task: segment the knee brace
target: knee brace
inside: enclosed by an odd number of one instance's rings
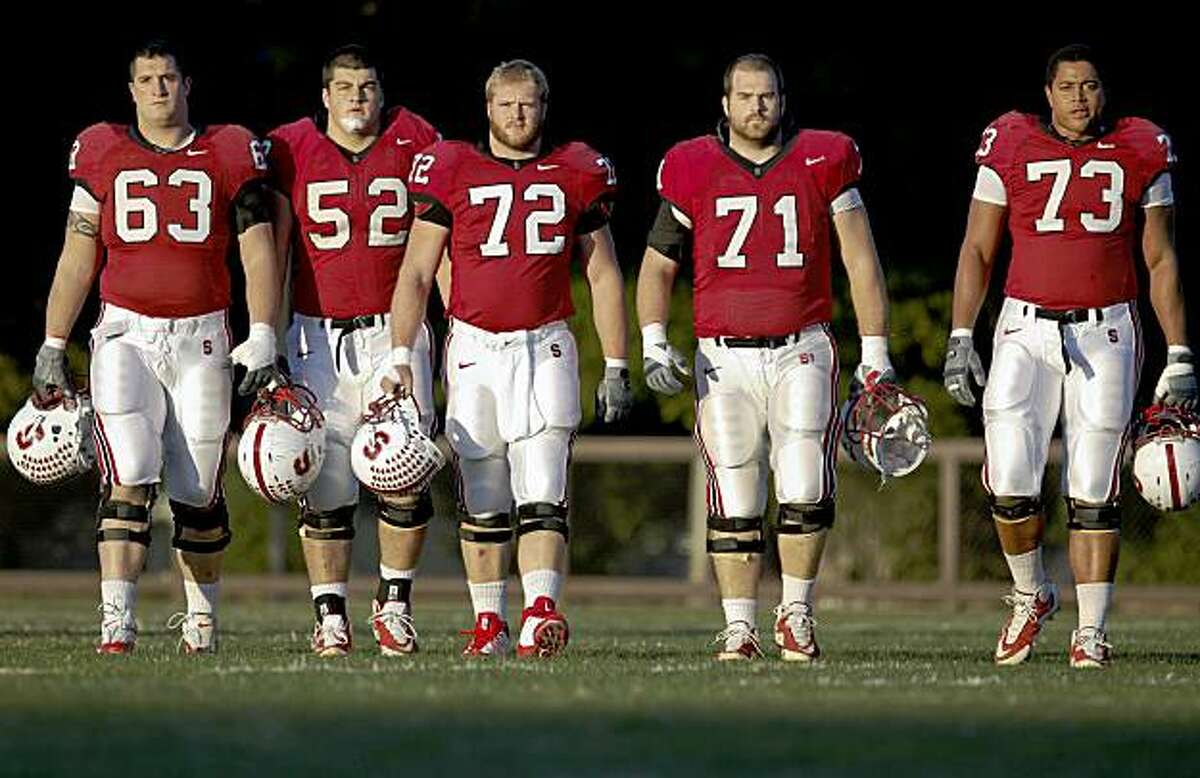
[[[569,534],[567,518],[568,510],[566,504],[559,504],[540,502],[519,505],[517,509],[518,520],[517,537],[536,531],[552,531],[561,534],[565,541],[569,538]]]
[[[430,492],[426,490],[417,495],[407,496],[391,503],[386,502],[383,498],[379,498],[377,505],[377,515],[380,522],[399,529],[408,530],[423,528],[428,524],[433,515],[433,504]]]
[[[763,534],[763,517],[737,517],[727,518],[709,514],[707,525],[709,532],[706,541],[706,551],[711,554],[732,553],[762,553],[766,550]],[[747,538],[729,537],[726,533],[754,533],[753,537]]]
[[[174,531],[172,541],[172,547],[185,552],[202,554],[219,552],[225,549],[231,541],[232,535],[229,526],[229,516],[224,498],[220,498],[212,505],[205,508],[199,508],[171,500],[170,504],[174,521]],[[202,539],[184,537],[185,530],[200,532],[211,532],[218,529],[222,531],[218,537]]]
[[[96,539],[97,543],[116,541],[132,542],[148,547],[151,541],[149,508],[145,505],[138,505],[105,497],[98,506]],[[104,524],[106,520],[116,520],[138,524],[142,528],[116,527],[108,527]]]
[[[313,511],[306,508],[301,509],[299,533],[302,538],[321,541],[352,540],[355,535],[354,517],[356,510],[356,505],[347,505],[327,511]]]
[[[509,542],[513,536],[510,517],[509,513],[498,513],[482,516],[465,516],[461,517],[458,531],[460,540],[479,543],[494,543],[499,544]]]
[[[1121,514],[1119,504],[1111,503],[1100,505],[1085,504],[1071,498],[1067,498],[1068,519],[1067,526],[1069,530],[1112,531],[1119,531],[1121,522]]]
[[[828,529],[833,526],[835,515],[835,506],[832,498],[818,503],[782,503],[779,507],[777,533],[790,535],[797,534],[809,534]]]
[[[993,515],[1004,521],[1019,522],[1041,513],[1042,507],[1040,497],[1032,496],[1001,496],[991,495],[989,499]]]

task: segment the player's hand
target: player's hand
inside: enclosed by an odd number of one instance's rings
[[[970,383],[971,377],[981,387],[986,386],[986,374],[978,353],[974,348],[972,335],[953,335],[949,338],[944,369],[944,386],[956,402],[967,407],[973,407],[977,401]]]
[[[49,343],[43,343],[37,354],[32,381],[35,395],[41,400],[48,399],[57,390],[67,397],[74,397],[76,390],[67,366],[65,349]]]
[[[896,377],[894,370],[890,364],[881,367],[861,363],[856,369],[849,386],[849,392],[851,396],[861,393],[869,382],[872,386],[885,383],[895,383]]]
[[[259,322],[251,324],[249,337],[231,351],[230,358],[235,365],[240,365],[246,368],[246,373],[238,388],[239,395],[251,395],[268,386],[277,376],[275,365],[276,361],[276,342],[274,330],[269,324]]]
[[[1184,346],[1170,346],[1168,354],[1167,363],[1156,385],[1154,397],[1156,402],[1174,406],[1181,406],[1188,409],[1196,409],[1198,394],[1197,381],[1191,349]]]
[[[629,415],[633,406],[633,396],[628,367],[606,366],[604,375],[597,386],[595,409],[596,418],[607,424],[612,424],[625,420]]]
[[[381,379],[381,387],[385,393],[393,395],[400,399],[413,397],[414,376],[410,364],[394,364],[391,370]]]
[[[667,341],[653,343],[643,343],[643,360],[646,383],[653,391],[667,395],[675,395],[684,389],[685,383],[691,379],[691,371],[684,356]]]

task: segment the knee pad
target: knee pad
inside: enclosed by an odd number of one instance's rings
[[[214,553],[224,550],[231,541],[232,535],[229,526],[229,516],[224,498],[219,498],[212,506],[199,508],[172,500],[170,501],[174,522],[174,531],[172,541],[172,547],[184,552],[195,553]],[[221,530],[220,536],[203,539],[184,537],[185,530],[200,532],[211,532],[215,530]]]
[[[479,543],[493,543],[500,544],[509,542],[513,536],[511,525],[510,514],[506,512],[477,516],[463,516],[460,521],[458,533],[460,540]]]
[[[1042,512],[1042,506],[1040,497],[1032,496],[1006,496],[990,495],[989,500],[993,515],[1003,521],[1014,522],[1023,521]]]
[[[333,541],[338,540],[352,540],[355,535],[354,517],[356,510],[356,505],[347,505],[327,511],[313,511],[306,508],[301,509],[299,533],[302,538],[313,540]]]
[[[699,416],[696,435],[708,456],[716,466],[727,468],[737,468],[750,462],[758,456],[762,440],[762,426],[755,407],[749,398],[740,392],[723,392],[705,397],[699,407]]]
[[[409,530],[423,528],[428,524],[433,515],[433,505],[430,491],[426,490],[416,495],[406,496],[389,502],[380,497],[377,504],[377,515],[380,522],[399,529]]]
[[[151,540],[149,509],[147,505],[140,505],[106,498],[99,504],[97,512],[97,526],[96,539],[97,543],[116,541],[130,542],[149,547]],[[105,520],[116,520],[138,524],[142,528],[116,527],[105,527]]]
[[[566,505],[541,502],[519,505],[517,510],[518,520],[517,537],[536,531],[551,531],[559,533],[566,541],[569,537],[567,517],[568,510]]]
[[[818,503],[786,503],[780,504],[779,508],[777,532],[781,534],[809,534],[828,529],[833,525],[835,517],[835,507],[833,499],[829,499]]]
[[[1075,499],[1067,498],[1068,519],[1067,526],[1069,530],[1108,531],[1119,531],[1121,522],[1121,514],[1119,504],[1111,503],[1100,505],[1085,504]]]
[[[740,554],[760,554],[765,552],[765,543],[763,535],[763,517],[721,517],[710,514],[707,521],[708,533],[706,541],[706,551],[711,554],[735,553]],[[731,534],[754,533],[753,537],[747,538],[732,537]]]

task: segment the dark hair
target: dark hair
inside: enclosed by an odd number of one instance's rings
[[[1103,69],[1094,50],[1086,44],[1070,44],[1059,49],[1050,56],[1046,67],[1045,80],[1046,86],[1052,86],[1060,63],[1065,62],[1087,62],[1091,64],[1102,81]]]
[[[755,70],[770,70],[774,75],[778,92],[782,96],[785,92],[784,80],[782,72],[778,65],[767,55],[759,53],[750,53],[739,56],[729,64],[725,70],[723,78],[723,94],[728,96],[732,87],[733,72],[740,67],[745,67]]]
[[[322,68],[322,84],[326,89],[332,80],[334,69],[339,67],[351,69],[372,69],[376,71],[376,76],[381,80],[378,67],[375,59],[367,47],[360,44],[346,44],[333,50],[326,58]]]
[[[138,46],[134,51],[129,61],[129,67],[130,79],[132,80],[134,72],[134,66],[137,59],[142,58],[150,59],[157,58],[168,58],[172,59],[180,75],[186,75],[185,65],[177,47],[173,44],[163,39],[152,39]]]

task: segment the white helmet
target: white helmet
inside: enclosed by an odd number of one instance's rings
[[[1179,511],[1200,499],[1200,415],[1176,406],[1153,405],[1144,410],[1137,424],[1134,446],[1133,479],[1138,493],[1151,505],[1161,511]]]
[[[87,391],[79,391],[72,399],[56,391],[44,400],[39,400],[36,395],[31,396],[12,419],[7,432],[7,446],[9,458],[17,472],[33,483],[44,485],[57,483],[91,470],[95,465],[95,451],[92,433],[92,409]]]
[[[356,477],[373,492],[384,494],[413,494],[425,488],[445,463],[445,459],[438,447],[421,429],[418,410],[411,399],[399,400],[389,395],[370,404],[370,409],[356,433],[351,448],[351,466]]]
[[[878,471],[883,479],[904,476],[916,469],[925,458],[931,443],[931,436],[928,430],[928,412],[923,402],[896,384],[887,381],[879,382],[879,372],[871,372],[860,390],[851,395],[841,410],[842,446],[850,457],[864,467]]]
[[[313,394],[306,387],[295,385],[282,385],[260,391],[245,424],[238,448],[239,470],[252,491],[272,502],[282,502],[302,496],[316,479],[325,457],[325,433],[324,420]]]

